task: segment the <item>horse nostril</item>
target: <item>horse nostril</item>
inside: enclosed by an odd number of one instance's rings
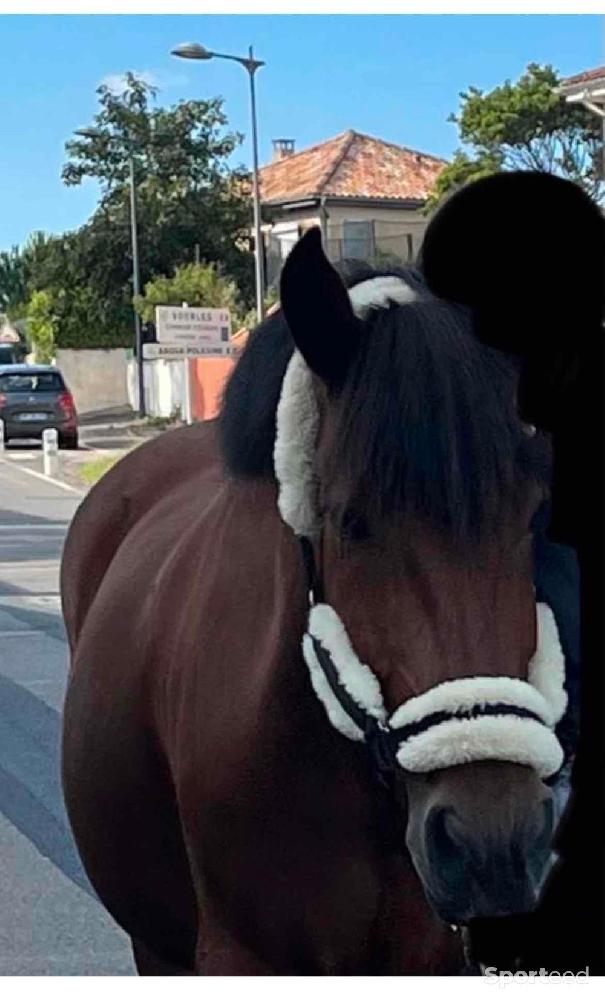
[[[454,861],[459,860],[463,852],[462,846],[456,839],[453,829],[452,819],[454,812],[452,808],[434,807],[427,820],[427,838],[431,855],[442,865]]]
[[[551,798],[543,802],[541,811],[542,823],[536,836],[534,832],[534,840],[526,843],[526,856],[523,862],[524,869],[530,876],[534,885],[538,887],[543,884],[554,859],[552,843],[556,825],[554,803]]]
[[[435,901],[441,916],[449,922],[455,922],[465,914],[468,894],[468,866],[469,858],[464,836],[456,830],[456,811],[451,807],[433,807],[426,820],[426,854],[430,869],[429,885],[431,896]],[[457,917],[455,921],[449,920],[453,913]]]
[[[555,808],[553,799],[549,798],[544,801],[543,806],[543,824],[539,843],[548,849],[551,846],[555,828]]]

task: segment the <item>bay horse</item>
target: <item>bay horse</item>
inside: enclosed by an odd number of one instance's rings
[[[324,255],[318,230],[310,230],[291,251],[281,277],[281,309],[253,331],[227,386],[219,419],[166,433],[127,455],[88,493],[69,530],[62,566],[62,600],[72,659],[65,709],[62,775],[69,817],[83,864],[102,903],[131,937],[138,972],[152,975],[455,974],[465,966],[458,926],[483,918],[531,911],[550,867],[557,810],[552,787],[564,759],[556,728],[565,713],[564,664],[554,617],[533,591],[532,522],[548,493],[549,443],[520,424],[514,361],[474,339],[471,311],[430,294],[420,271],[358,273],[347,288]]]

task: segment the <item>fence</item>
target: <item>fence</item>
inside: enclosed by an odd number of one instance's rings
[[[402,232],[395,234],[367,237],[356,239],[339,237],[329,238],[323,245],[329,260],[338,267],[342,267],[348,264],[357,264],[364,263],[376,268],[401,267],[407,266],[413,262],[414,256],[413,238],[411,232]],[[280,273],[291,244],[285,248],[281,241],[270,235],[266,255],[266,265],[267,287],[277,289]]]
[[[169,418],[178,414],[181,418],[185,418],[185,366],[183,361],[167,361],[159,359],[145,362],[144,371],[146,412],[149,417]],[[203,358],[189,359],[187,363],[189,380],[189,405],[191,417],[195,420],[211,419],[217,415],[224,385],[233,367],[234,357],[219,358]],[[135,412],[138,408],[138,379],[136,362],[133,358],[128,364],[128,388],[130,404]]]

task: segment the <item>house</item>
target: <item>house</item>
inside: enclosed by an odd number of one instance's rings
[[[562,80],[557,90],[569,102],[580,102],[601,116],[605,117],[605,65],[593,68]]]
[[[406,263],[414,257],[420,245],[427,221],[423,213],[425,202],[446,162],[442,159],[351,130],[296,153],[294,141],[289,139],[275,139],[273,161],[259,172],[267,263],[267,284],[274,285],[285,257],[300,235],[310,226],[321,226],[325,250],[332,261],[362,260],[377,264]]]
[[[28,349],[24,334],[22,330],[23,323],[18,322],[12,323],[6,315],[0,313],[0,364],[21,363],[24,361],[28,353]]]
[[[601,181],[605,183],[605,65],[588,70],[562,80],[556,91],[569,103],[579,103],[601,119],[601,123],[604,149],[602,162]]]

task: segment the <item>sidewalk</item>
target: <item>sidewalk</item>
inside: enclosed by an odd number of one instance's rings
[[[17,465],[3,457],[0,464],[2,558],[0,562],[0,737],[0,882],[3,891],[0,912],[0,976],[108,976],[131,975],[135,972],[128,939],[97,900],[82,869],[67,820],[60,781],[61,714],[67,676],[68,652],[61,616],[59,589],[61,555],[67,528],[83,496],[31,475],[30,462]]]
[[[115,407],[86,412],[79,415],[80,428],[90,425],[108,425],[125,424],[134,423],[140,420],[136,412],[129,406]]]
[[[91,484],[86,482],[81,473],[82,466],[89,465],[104,460],[118,460],[142,442],[133,440],[128,448],[121,447],[72,451],[60,451],[59,456],[58,467],[55,478],[84,493],[89,489]],[[40,455],[39,462],[40,470],[42,470],[42,456]]]

